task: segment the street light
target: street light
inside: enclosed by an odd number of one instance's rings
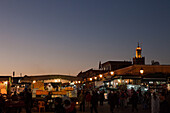
[[[98,76],[101,78],[104,76],[101,74]]]
[[[140,70],[140,74],[143,75],[144,71],[142,67]]]
[[[90,81],[92,81],[92,78],[90,78]]]
[[[112,71],[109,73],[112,75],[114,75],[114,72]]]
[[[141,84],[143,81],[143,76],[142,76],[144,72],[143,68],[140,69],[141,79]]]

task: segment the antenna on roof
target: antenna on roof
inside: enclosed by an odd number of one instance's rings
[[[142,42],[140,44],[141,46],[141,50],[142,48]]]
[[[101,69],[102,68],[101,61],[99,63],[99,69]]]
[[[15,75],[15,71],[13,71],[13,78]]]
[[[141,47],[139,45],[139,41],[138,43],[138,47]]]

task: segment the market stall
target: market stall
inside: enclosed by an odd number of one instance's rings
[[[6,90],[7,86],[6,83],[1,82],[0,85],[0,93],[3,94],[7,94],[7,88]]]
[[[33,98],[40,97],[45,97],[51,93],[51,97],[53,98],[58,97],[62,97],[66,96],[71,97],[77,97],[77,91],[75,86],[63,86],[60,84],[54,86],[54,83],[48,83],[48,84],[41,81],[36,81],[38,82],[34,82],[31,84],[32,94]]]

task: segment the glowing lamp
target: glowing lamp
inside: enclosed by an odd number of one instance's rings
[[[119,80],[118,78],[118,82],[122,82]]]
[[[90,81],[92,81],[92,78],[90,78]]]
[[[112,71],[109,73],[112,75],[114,75],[114,72]]]
[[[101,74],[98,76],[101,78],[104,76]]]
[[[6,81],[5,80],[4,85],[7,85],[8,82]]]
[[[140,74],[143,74],[144,72],[143,68],[140,69]]]

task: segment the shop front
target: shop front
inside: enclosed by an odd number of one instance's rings
[[[149,90],[155,92],[164,93],[162,92],[167,93],[168,85],[168,79],[167,79],[169,75],[161,73],[156,73],[154,74],[148,74],[143,76],[142,83],[144,86],[148,87]]]

